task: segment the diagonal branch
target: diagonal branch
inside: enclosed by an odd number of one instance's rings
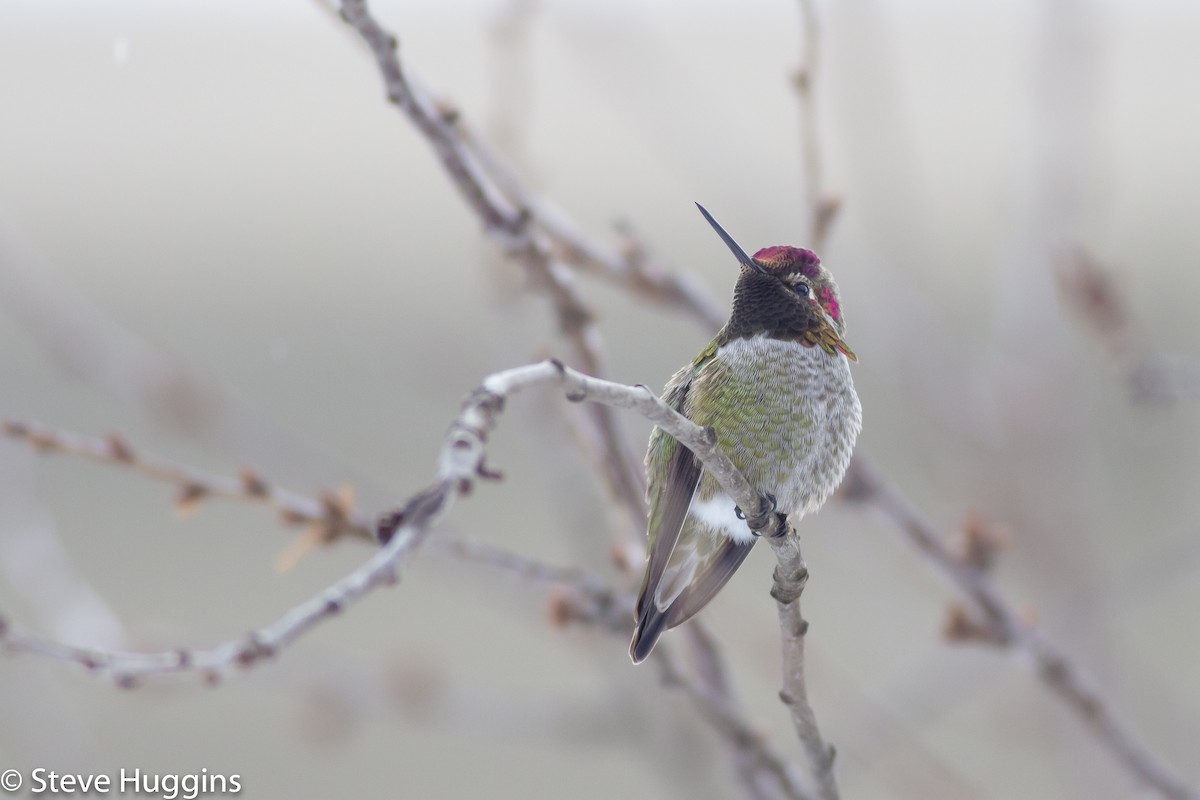
[[[236,667],[249,667],[271,657],[322,622],[338,614],[378,587],[396,583],[399,568],[426,537],[432,524],[446,512],[452,500],[474,478],[450,472],[431,488],[411,498],[403,511],[404,523],[388,543],[361,566],[310,599],[294,607],[274,621],[244,636],[204,649],[177,649],[150,653],[105,651],[62,644],[23,630],[0,618],[0,649],[8,652],[27,653],[78,664],[89,671],[109,677],[120,687],[134,687],[142,679],[185,673],[201,674],[209,683],[215,682],[226,672]]]
[[[983,626],[995,642],[1025,656],[1047,687],[1076,713],[1086,726],[1126,768],[1162,796],[1174,800],[1197,800],[1200,795],[1155,754],[1144,745],[1111,708],[1108,694],[1100,688],[1052,641],[1022,620],[1003,598],[984,569],[956,556],[946,542],[907,500],[862,459],[855,459],[842,491],[849,500],[869,504],[894,523],[973,605],[983,619]]]
[[[398,40],[377,23],[364,0],[342,0],[341,16],[357,31],[375,56],[390,102],[399,107],[430,143],[455,187],[483,223],[486,231],[509,256],[521,263],[536,282],[550,295],[558,314],[560,328],[572,348],[571,360],[589,374],[604,375],[601,340],[590,311],[577,294],[570,271],[557,262],[547,243],[535,232],[530,209],[505,197],[495,180],[486,174],[460,135],[457,110],[439,105],[413,85],[398,59]],[[605,457],[599,466],[612,493],[626,511],[635,530],[641,528],[645,516],[643,476],[622,437],[609,408],[597,404],[588,409],[604,447]]]
[[[1129,295],[1115,279],[1110,269],[1085,249],[1078,248],[1061,256],[1053,263],[1059,295],[1066,306],[1075,312],[1090,334],[1104,349],[1109,360],[1121,372],[1134,402],[1168,405],[1200,398],[1200,360],[1156,351],[1145,343],[1147,338],[1130,307]]]
[[[511,202],[527,211],[531,223],[550,240],[556,257],[564,263],[605,279],[652,303],[677,309],[692,317],[706,330],[715,330],[724,323],[727,311],[693,276],[673,271],[658,255],[652,255],[626,222],[618,223],[617,230],[625,244],[615,252],[586,237],[569,215],[549,199],[533,190],[460,117],[456,119],[455,130],[481,170],[477,180],[494,182]]]

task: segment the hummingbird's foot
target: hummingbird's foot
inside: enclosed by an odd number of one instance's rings
[[[777,499],[773,494],[768,492],[763,495],[769,504],[769,508],[760,515],[764,517],[776,511],[777,507]],[[746,516],[739,506],[735,506],[734,511],[736,517],[740,520],[747,520]]]

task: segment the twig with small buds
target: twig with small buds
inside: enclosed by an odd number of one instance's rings
[[[355,511],[330,517],[329,502],[274,487],[247,471],[239,480],[186,467],[135,448],[124,439],[113,435],[105,439],[83,436],[27,422],[6,421],[0,424],[1,432],[26,442],[39,452],[71,455],[129,469],[179,486],[181,498],[222,497],[273,506],[287,523],[305,522],[322,530],[339,530],[360,541],[375,542],[375,535],[363,515]],[[147,678],[197,671],[211,684],[218,681],[222,672],[232,666],[247,667],[275,651],[282,639],[268,628],[207,651],[180,649],[156,653],[123,653],[71,646],[28,631],[0,618],[0,651],[26,653],[78,664],[91,672],[107,675],[119,686],[132,689]],[[627,637],[634,598],[611,587],[594,575],[578,567],[554,567],[493,545],[443,534],[424,544],[459,560],[485,565],[527,580],[562,587],[552,600],[552,619],[559,624],[578,621]],[[786,775],[786,767],[761,736],[755,736],[747,724],[722,704],[727,693],[717,692],[699,680],[680,674],[675,681],[703,716],[732,741],[748,765],[745,772],[756,780],[758,775]],[[784,798],[806,800],[799,789],[778,777]],[[721,666],[719,653],[713,650],[704,662]],[[693,623],[688,630],[702,633],[704,627]],[[298,608],[293,616],[300,620],[306,617]],[[327,602],[322,611],[334,610]]]
[[[253,470],[245,468],[237,478],[205,471],[167,459],[135,446],[126,438],[114,434],[104,438],[84,435],[24,420],[0,420],[0,435],[25,442],[36,452],[46,455],[65,454],[133,471],[177,487],[176,504],[182,511],[190,511],[199,503],[211,498],[221,498],[262,505],[276,510],[284,525],[309,525],[318,535],[320,543],[329,544],[343,537],[373,545],[378,543],[375,526],[370,516],[351,507],[336,492],[326,492],[317,498],[275,485]],[[600,581],[579,568],[557,568],[537,562],[490,544],[443,534],[429,545],[456,559],[492,566],[538,582],[570,584],[599,591]]]
[[[27,443],[36,453],[70,455],[137,472],[151,478],[178,486],[177,501],[187,510],[208,498],[232,499],[274,508],[285,525],[306,524],[322,532],[322,542],[329,543],[343,536],[368,544],[377,544],[376,533],[366,514],[338,504],[338,500],[329,492],[319,499],[272,485],[254,471],[244,470],[239,479],[208,472],[168,460],[134,446],[126,438],[114,435],[103,438],[88,436],[26,421],[0,420],[0,434]],[[587,596],[593,608],[615,609],[611,627],[627,635],[633,598],[619,594],[594,575],[579,567],[555,567],[488,543],[443,533],[425,545],[457,560],[489,566],[530,581],[564,586],[581,596]],[[104,654],[79,655],[91,666],[106,662]],[[594,613],[586,621],[598,622]]]
[[[270,484],[254,470],[247,468],[236,478],[202,471],[140,450],[123,437],[111,435],[104,439],[67,432],[25,420],[2,420],[0,424],[0,435],[24,441],[36,450],[45,454],[62,453],[126,468],[177,486],[176,506],[187,512],[206,498],[217,497],[246,501],[274,508],[285,524],[309,524],[318,530],[322,542],[331,542],[343,535],[369,542],[375,542],[373,526],[366,516],[352,508],[336,493],[328,492],[317,499]]]
[[[483,143],[471,137],[457,112],[440,111],[406,79],[396,52],[396,39],[383,31],[360,0],[342,0],[342,14],[374,52],[390,96],[434,146],[453,181],[493,235],[500,231],[503,249],[523,263],[532,276],[541,281],[557,308],[562,332],[572,344],[577,360],[588,373],[602,374],[601,341],[589,311],[574,290],[571,276],[555,259],[592,268],[656,300],[682,306],[702,317],[709,329],[721,324],[722,311],[694,282],[648,266],[643,258],[610,256],[598,247],[584,244],[569,221],[524,186]],[[633,528],[641,531],[645,516],[641,470],[633,469],[607,409],[597,406],[593,415],[604,455],[596,461],[613,492],[626,509]],[[752,521],[767,525],[762,517]],[[497,195],[505,195],[507,207]],[[747,508],[758,508],[758,500]],[[554,244],[547,243],[539,231]]]

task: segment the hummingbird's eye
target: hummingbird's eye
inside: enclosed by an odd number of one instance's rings
[[[793,288],[796,293],[802,297],[809,297],[811,293],[811,287],[806,283],[802,281],[796,284]]]

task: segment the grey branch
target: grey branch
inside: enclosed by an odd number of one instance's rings
[[[774,575],[772,594],[776,601],[782,641],[782,687],[779,697],[789,710],[794,727],[804,749],[816,783],[817,795],[821,800],[837,800],[839,795],[833,771],[836,750],[821,736],[814,712],[808,700],[805,670],[805,641],[808,625],[801,615],[799,599],[808,579],[808,571],[799,547],[799,539],[794,535],[767,539],[775,552],[778,562]]]

